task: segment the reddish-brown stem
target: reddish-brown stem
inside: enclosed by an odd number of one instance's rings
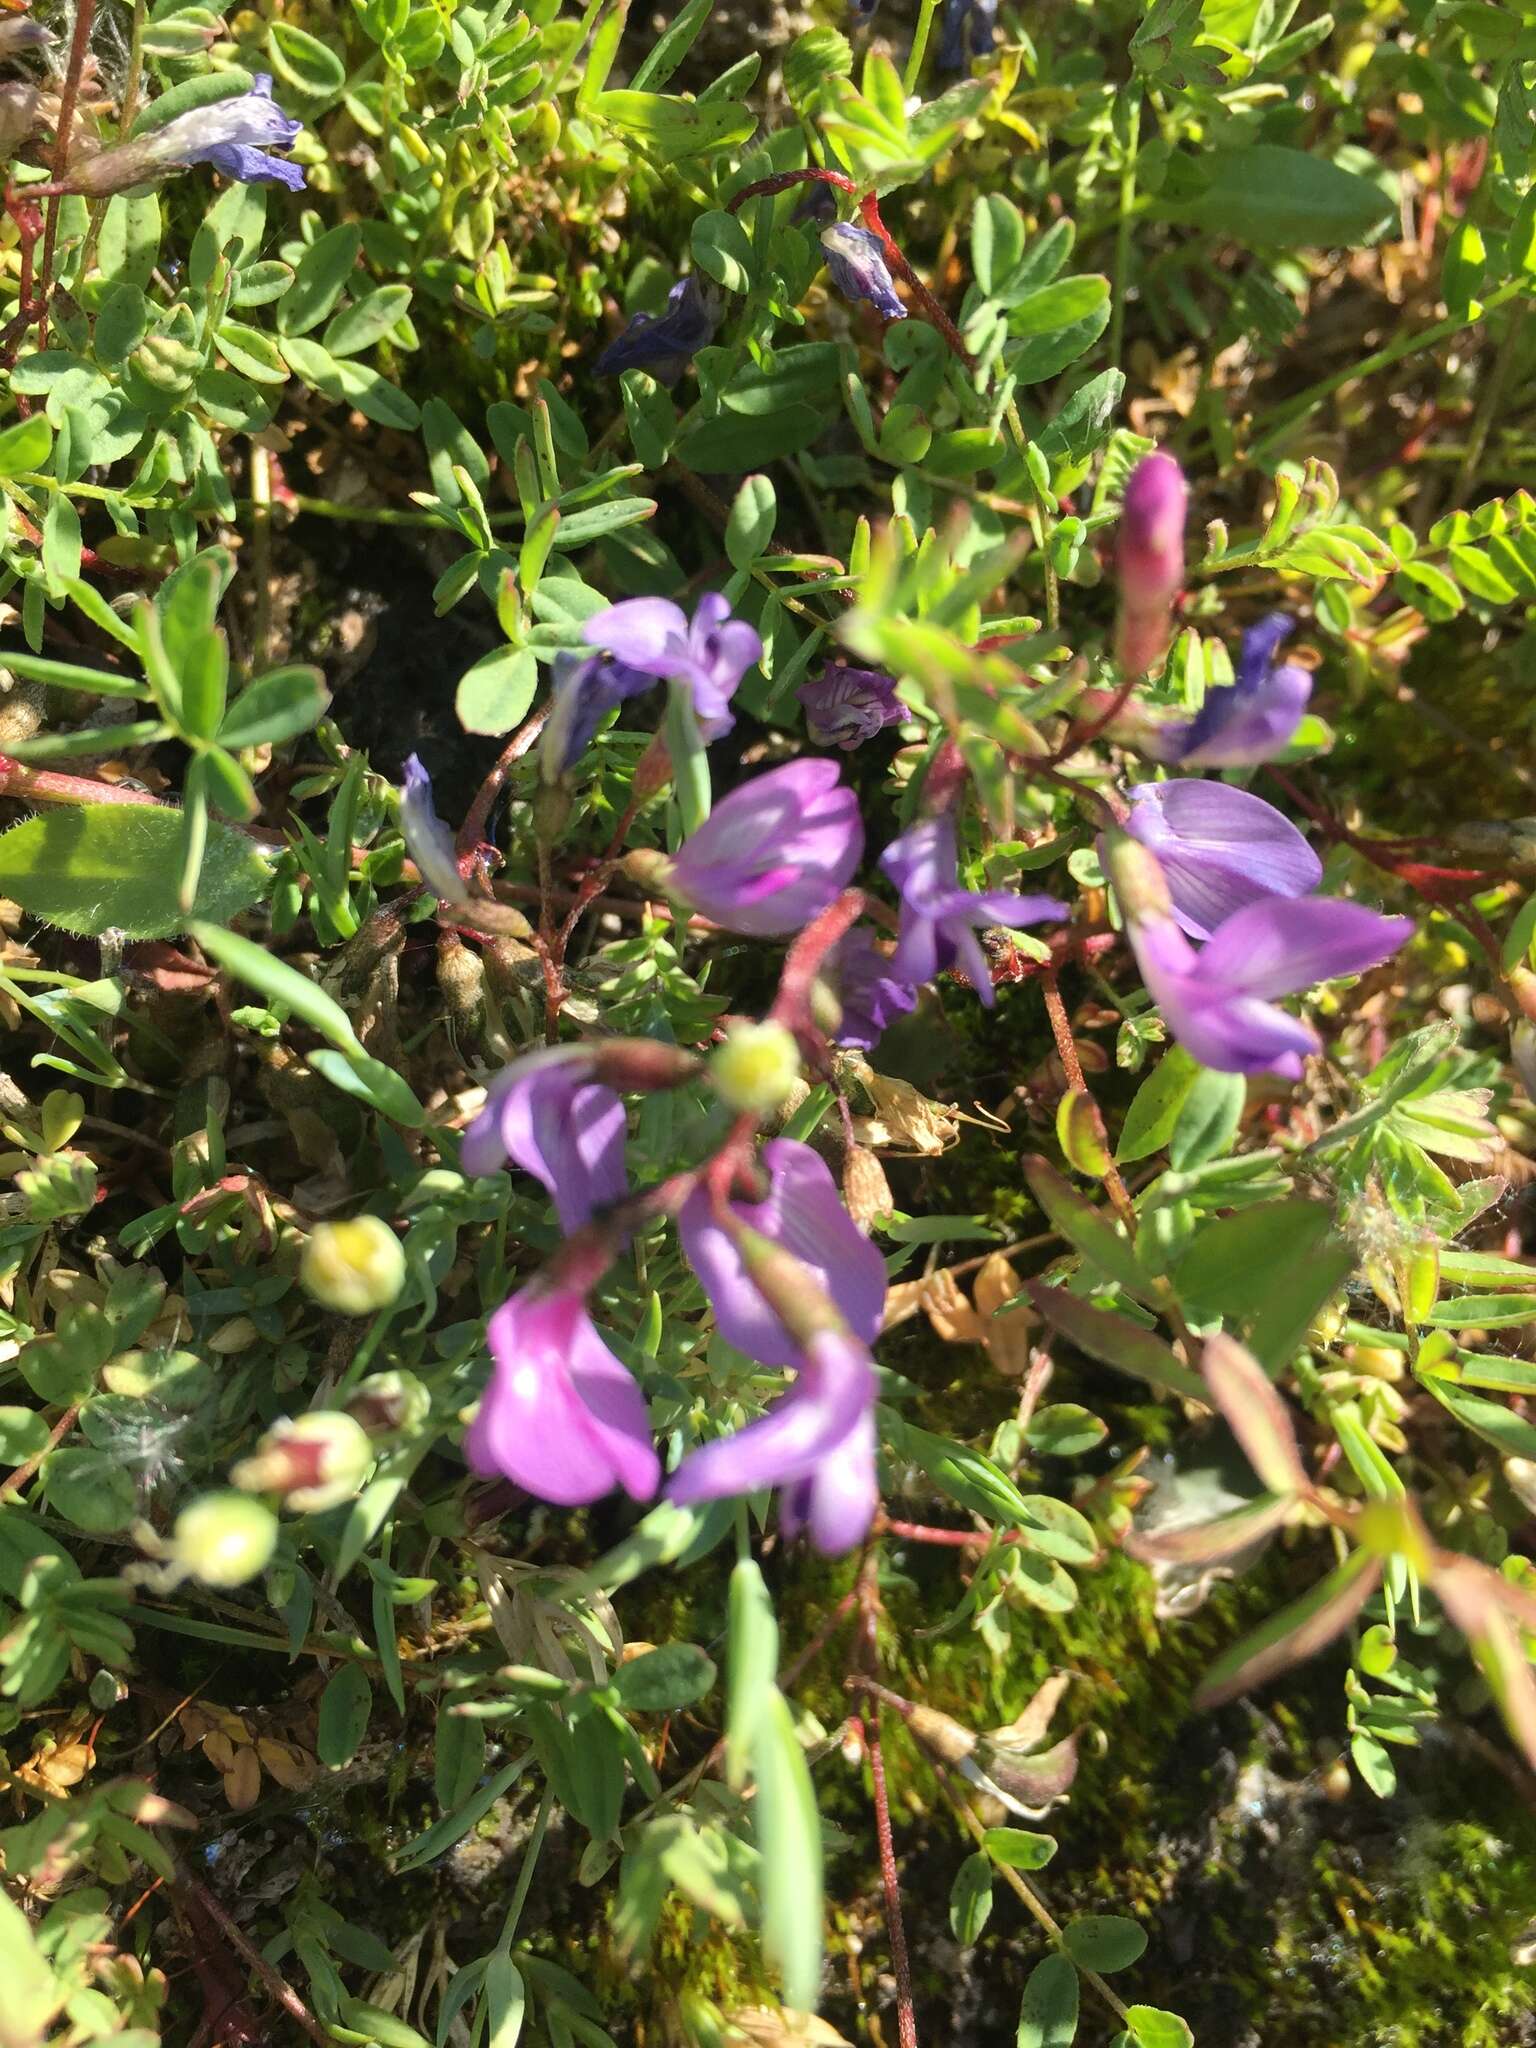
[[[79,805],[109,803],[165,807],[161,800],[149,792],[63,772],[32,769],[8,756],[0,755],[0,794],[25,798],[31,801]]]
[[[0,1483],[0,1499],[20,1491],[36,1473],[44,1459],[62,1440],[72,1427],[79,1413],[79,1403],[67,1407],[52,1427],[47,1441],[41,1449],[12,1471]]]
[[[1072,1033],[1054,966],[1043,967],[1039,977],[1055,1044],[1070,1088],[1092,1100]],[[1119,1218],[1130,1232],[1134,1233],[1136,1218],[1131,1198],[1117,1167],[1110,1161],[1103,1175],[1106,1190]]]
[[[190,1918],[207,1917],[258,1977],[267,1991],[320,2048],[334,2048],[334,2040],[304,2001],[233,1920],[216,1897],[181,1865],[177,1864],[173,1888],[194,1909]]]
[[[904,1540],[920,1542],[928,1545],[961,1548],[985,1548],[991,1539],[972,1531],[956,1530],[886,1518],[879,1523],[880,1532]]]
[[[897,2031],[900,2048],[918,2048],[911,1971],[900,1898],[900,1884],[894,1849],[880,1729],[880,1709],[878,1701],[867,1722],[859,1722],[870,1764],[885,1911],[897,1994]]]
[[[776,194],[802,183],[824,182],[848,193],[855,193],[858,188],[854,180],[844,174],[818,167],[811,167],[779,173],[753,182],[742,188],[727,202],[726,211],[734,215],[749,198]]]
[[[491,811],[513,765],[529,751],[541,733],[549,715],[547,704],[525,720],[484,779],[457,835],[456,846],[460,853],[472,853],[484,840]]]
[[[866,902],[862,892],[853,888],[844,892],[800,933],[788,952],[770,1017],[798,1034],[809,1028],[809,1002],[811,988],[826,958],[863,911]]]
[[[957,328],[928,287],[917,275],[881,219],[877,197],[869,192],[860,201],[860,210],[867,227],[881,240],[893,271],[907,283],[929,320],[944,337],[951,349],[968,369],[975,369],[975,360],[966,348]]]
[[[76,11],[67,68],[60,98],[52,165],[53,183],[58,184],[64,177],[69,162],[74,116],[94,19],[95,0],[76,0]],[[49,202],[38,291],[38,350],[46,347],[48,311],[62,200],[56,195]]]

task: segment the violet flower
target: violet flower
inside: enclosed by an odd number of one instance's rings
[[[765,1145],[760,1156],[770,1184],[761,1202],[731,1201],[732,1213],[771,1243],[794,1255],[828,1297],[856,1338],[871,1343],[879,1328],[887,1289],[886,1262],[877,1248],[857,1229],[843,1203],[826,1162],[808,1144],[776,1138]],[[796,1367],[803,1349],[753,1281],[735,1239],[715,1217],[709,1193],[698,1188],[684,1205],[677,1220],[682,1247],[708,1295],[720,1335],[742,1353],[768,1366]]]
[[[205,163],[234,180],[278,183],[302,190],[306,178],[301,167],[264,152],[290,149],[303,126],[273,102],[271,74],[256,73],[249,90],[188,110],[157,128],[71,164],[63,181],[70,191],[96,196],[124,190],[170,170]]]
[[[907,309],[898,296],[885,258],[884,245],[873,232],[850,223],[836,223],[824,229],[820,237],[827,267],[836,288],[852,302],[869,301],[886,320],[906,319]]]
[[[1193,947],[1174,921],[1167,886],[1156,859],[1125,834],[1106,835],[1106,865],[1144,981],[1172,1035],[1205,1067],[1240,1074],[1271,1072],[1299,1079],[1304,1058],[1322,1046],[1312,1026],[1276,1007],[1272,999],[1309,988],[1320,981],[1357,974],[1385,960],[1413,933],[1412,919],[1387,916],[1339,899],[1266,896],[1221,922],[1204,948]]]
[[[465,1460],[478,1475],[506,1477],[541,1499],[563,1506],[584,1505],[619,1487],[636,1500],[648,1500],[656,1491],[661,1469],[651,1438],[644,1395],[628,1370],[599,1337],[578,1289],[534,1283],[513,1296],[489,1319],[488,1338],[494,1362],[492,1376],[463,1441]]]
[[[989,54],[995,45],[997,0],[948,0],[936,65],[940,73],[964,70],[971,59]]]
[[[0,61],[8,61],[26,52],[49,47],[55,39],[51,31],[40,22],[27,15],[14,15],[0,22]]]
[[[787,1534],[807,1529],[816,1548],[830,1555],[852,1548],[866,1532],[877,1504],[872,1411],[877,1385],[868,1349],[848,1333],[824,1329],[810,1338],[799,1355],[794,1386],[759,1420],[728,1437],[705,1444],[688,1455],[665,1489],[668,1498],[682,1504],[746,1494],[777,1486],[787,1489],[780,1510]]]
[[[553,671],[553,694],[550,712],[540,739],[540,763],[544,781],[553,782],[572,768],[585,751],[606,715],[626,698],[652,688],[656,679],[651,672],[597,653],[581,656],[565,651],[555,656]]]
[[[1322,863],[1299,831],[1276,808],[1249,792],[1219,783],[1192,778],[1130,787],[1131,807],[1125,830],[1156,856],[1167,882],[1174,919],[1190,937],[1208,940],[1217,926],[1240,909],[1267,896],[1301,897],[1317,887],[1322,877]]]
[[[653,596],[627,600],[594,615],[583,626],[582,637],[589,646],[605,650],[618,664],[656,679],[672,680],[688,685],[701,736],[708,743],[730,731],[735,721],[728,705],[746,670],[763,655],[762,641],[753,626],[732,617],[727,598],[712,591],[700,599],[691,622],[673,601]]]
[[[404,762],[405,781],[400,796],[400,821],[407,852],[427,887],[444,903],[455,904],[466,900],[469,893],[459,867],[454,835],[436,812],[430,775],[414,752]]]
[[[816,744],[851,750],[889,725],[901,723],[908,714],[896,695],[896,680],[887,674],[830,662],[816,680],[802,685],[796,694],[805,711],[808,734]]]
[[[1015,927],[1066,916],[1065,907],[1050,897],[999,891],[972,892],[958,885],[954,818],[946,814],[921,821],[886,848],[879,864],[901,893],[901,918],[897,947],[891,963],[895,980],[915,985],[925,984],[950,965],[958,965],[987,1009],[995,1003],[990,971],[975,932],[995,923]]]
[[[665,888],[696,910],[730,931],[765,936],[797,932],[833,902],[847,884],[862,858],[864,835],[855,794],[841,783],[837,765],[826,759],[796,760],[747,781],[715,806],[707,820],[687,838],[664,870]]]
[[[590,1222],[595,1212],[621,1200],[627,1189],[624,1154],[625,1110],[617,1093],[593,1079],[595,1055],[589,1046],[573,1045],[538,1049],[511,1062],[492,1084],[486,1104],[464,1132],[460,1160],[465,1173],[473,1177],[494,1173],[508,1160],[537,1179],[551,1195],[560,1226],[568,1235]]]
[[[1172,621],[1172,608],[1185,574],[1184,533],[1189,495],[1181,467],[1172,457],[1159,451],[1149,454],[1138,463],[1128,479],[1116,539],[1116,560],[1120,593],[1116,656],[1126,676],[1140,675],[1152,668],[1167,647]]]
[[[1312,689],[1311,673],[1295,664],[1276,665],[1276,653],[1295,623],[1286,615],[1278,612],[1267,616],[1243,635],[1234,684],[1209,690],[1195,718],[1160,727],[1145,746],[1153,758],[1182,766],[1223,768],[1253,765],[1273,759],[1286,748],[1306,710]]]
[[[657,316],[643,311],[632,315],[623,333],[602,351],[593,367],[598,374],[616,374],[633,369],[647,370],[661,385],[674,385],[694,355],[712,340],[720,317],[720,298],[713,288],[704,286],[696,274],[691,274],[670,288],[666,313]]]
[[[837,945],[823,971],[842,1009],[839,1025],[832,1035],[838,1046],[870,1051],[897,1017],[913,1011],[918,997],[915,986],[896,977],[891,956],[882,950],[868,929],[854,926]]]

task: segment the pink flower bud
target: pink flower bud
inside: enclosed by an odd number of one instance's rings
[[[1181,586],[1185,572],[1184,538],[1188,493],[1181,467],[1171,456],[1158,452],[1145,457],[1132,473],[1126,488],[1115,550],[1122,598],[1116,654],[1126,675],[1142,674],[1157,661],[1169,639],[1172,603]]]

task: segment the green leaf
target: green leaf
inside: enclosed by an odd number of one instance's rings
[[[1033,1155],[1024,1161],[1024,1174],[1032,1195],[1056,1231],[1099,1272],[1140,1300],[1156,1299],[1153,1283],[1130,1244],[1111,1221],[1080,1196],[1061,1175],[1042,1158]]]
[[[653,1649],[620,1665],[613,1675],[612,1686],[625,1710],[636,1712],[666,1712],[695,1703],[711,1690],[716,1680],[716,1666],[700,1647],[686,1642],[672,1642]]]
[[[350,1019],[338,1003],[309,978],[244,936],[209,923],[193,926],[191,935],[219,965],[253,986],[270,1002],[293,1014],[333,1045],[350,1055],[363,1052]]]
[[[333,97],[341,92],[346,83],[346,67],[341,55],[324,42],[287,21],[270,23],[268,30],[268,48],[273,71],[295,90],[317,97]]]
[[[1076,2036],[1079,2008],[1079,1989],[1077,1971],[1066,1955],[1054,1954],[1045,1958],[1032,1972],[1024,1989],[1015,2048],[1070,2048]]]
[[[1092,456],[1107,440],[1125,385],[1125,375],[1116,369],[1099,373],[1074,391],[1034,444],[1051,465],[1053,486],[1059,492],[1074,485]]]
[[[962,1862],[952,1887],[949,1905],[949,1918],[953,1934],[962,1947],[972,1947],[983,1932],[993,1904],[993,1879],[991,1865],[987,1856],[977,1851]]]
[[[326,231],[306,250],[297,267],[293,286],[282,298],[278,314],[278,327],[283,336],[303,336],[330,314],[354,273],[362,244],[361,230],[350,223]]]
[[[14,675],[58,687],[87,691],[96,695],[148,699],[151,693],[140,681],[114,672],[7,649],[0,657],[0,666]]]
[[[404,1077],[391,1067],[365,1053],[321,1048],[309,1055],[310,1067],[342,1092],[368,1103],[382,1114],[406,1128],[419,1128],[426,1122],[426,1114]]]
[[[1314,1315],[1347,1278],[1354,1264],[1348,1245],[1335,1234],[1332,1206],[1298,1198],[1276,1203],[1264,1203],[1206,1223],[1173,1269],[1174,1286],[1191,1319],[1202,1324],[1217,1319],[1247,1324],[1249,1346],[1272,1371],[1288,1363]]]
[[[401,1874],[423,1867],[445,1852],[472,1830],[511,1788],[528,1764],[533,1754],[531,1747],[502,1767],[462,1805],[404,1845],[395,1855],[395,1870]]]
[[[172,806],[106,804],[54,809],[27,819],[0,835],[0,891],[33,914],[74,933],[95,938],[113,927],[135,939],[160,938],[188,929],[190,916],[179,908],[177,893],[183,813]],[[228,921],[257,900],[266,885],[268,869],[260,853],[244,835],[215,821],[210,826],[192,917]]]
[[[1032,1302],[1046,1320],[1087,1355],[1208,1407],[1210,1398],[1204,1382],[1180,1362],[1164,1342],[1125,1315],[1099,1309],[1065,1289],[1027,1279],[1025,1286]]]
[[[1134,2005],[1126,2009],[1131,2035],[1137,2048],[1195,2048],[1195,2037],[1185,2021],[1173,2013],[1143,2005]]]
[[[1246,245],[1277,248],[1358,246],[1397,214],[1397,201],[1374,182],[1343,169],[1320,154],[1271,143],[1256,143],[1237,148],[1211,151],[1202,160],[1201,169],[1210,176],[1209,189],[1174,210],[1176,217]]]
[[[1170,1047],[1138,1090],[1128,1110],[1114,1158],[1121,1164],[1133,1163],[1168,1145],[1184,1104],[1203,1070],[1181,1045]]]
[[[591,104],[594,115],[645,143],[663,163],[748,141],[757,126],[757,118],[743,102],[728,100],[699,103],[664,94],[631,90],[609,90],[597,94]]]
[[[777,513],[776,495],[772,482],[764,475],[752,475],[744,479],[733,503],[725,534],[726,552],[733,566],[739,570],[748,570],[766,550],[774,535]]]
[[[686,56],[709,15],[713,0],[686,0],[686,4],[681,8],[633,75],[632,87],[640,91],[659,89],[664,85]]]
[[[412,296],[411,287],[403,285],[387,285],[371,291],[335,315],[321,338],[321,345],[335,358],[346,358],[373,346],[390,334],[407,311]]]
[[[7,2031],[16,2044],[43,2040],[50,2030],[50,2023],[70,1994],[70,1979],[57,1976],[42,1952],[26,1914],[6,1895],[0,1892],[0,1975],[5,1985],[5,2014]]]
[[[1097,1447],[1108,1433],[1106,1423],[1079,1404],[1049,1404],[1035,1411],[1025,1432],[1025,1439],[1031,1448],[1043,1455],[1067,1457],[1080,1455]]]
[[[1069,1923],[1063,1929],[1063,1944],[1068,1954],[1079,1967],[1105,1975],[1128,1967],[1140,1958],[1147,1946],[1147,1935],[1137,1923],[1119,1916],[1089,1915]]]
[[[730,292],[744,294],[752,288],[758,268],[758,260],[751,239],[737,216],[718,209],[699,215],[694,221],[691,233],[691,249],[697,266],[706,275]]]
[[[445,1704],[440,1704],[435,1724],[434,1787],[439,1806],[446,1812],[451,1812],[470,1796],[484,1770],[486,1757],[486,1735],[483,1723],[472,1716],[452,1713]]]
[[[366,1732],[372,1709],[372,1689],[361,1663],[349,1661],[340,1665],[327,1682],[319,1702],[318,1715],[317,1755],[330,1769],[341,1769],[352,1761]]]
[[[775,1690],[780,1636],[772,1604],[758,1564],[745,1557],[734,1566],[729,1586],[726,1731],[727,1781],[738,1790],[746,1782],[755,1735]]]
[[[526,1992],[522,1974],[509,1953],[498,1947],[485,1967],[484,1992],[488,2029],[487,2048],[516,2048],[522,2032],[526,2008]]]
[[[823,413],[803,403],[789,403],[776,413],[757,417],[726,412],[695,424],[677,441],[676,454],[689,467],[704,474],[738,472],[808,448],[818,438],[826,425]]]
[[[986,1854],[995,1862],[1019,1870],[1033,1870],[1042,1868],[1051,1861],[1057,1850],[1057,1841],[1049,1835],[1008,1826],[988,1828],[982,1841]]]
[[[51,1509],[79,1529],[95,1535],[111,1534],[126,1528],[138,1513],[137,1492],[131,1472],[99,1450],[68,1447],[51,1453],[43,1469],[44,1482]]]
[[[43,1451],[48,1444],[50,1432],[47,1422],[37,1410],[16,1406],[0,1406],[0,1460],[14,1468]]]
[[[757,1723],[752,1748],[753,1774],[758,1788],[753,1817],[761,1857],[762,1938],[764,1951],[780,1975],[785,2004],[807,2013],[818,2004],[823,1944],[823,1864],[821,1827],[810,1772],[786,1701],[775,1689]]]
[[[1083,1515],[1068,1503],[1046,1495],[1032,1494],[1022,1497],[1023,1516],[1019,1531],[1025,1547],[1067,1563],[1088,1565],[1099,1556],[1099,1545],[1091,1525]]]
[[[1371,1596],[1382,1574],[1379,1559],[1359,1548],[1320,1583],[1263,1624],[1213,1663],[1193,1698],[1196,1707],[1212,1708],[1247,1691],[1317,1652],[1342,1633]]]
[[[926,1431],[906,1421],[892,1418],[887,1430],[899,1454],[911,1457],[946,1494],[993,1524],[1010,1528],[1032,1520],[1024,1496],[1003,1471],[983,1454]]]
[[[1461,1329],[1527,1324],[1536,1321],[1536,1295],[1486,1294],[1463,1296],[1439,1303],[1421,1319],[1426,1327]]]
[[[1185,1172],[1227,1153],[1235,1135],[1246,1100],[1246,1080],[1240,1075],[1196,1067],[1169,1141],[1170,1163],[1176,1171]]]
[[[536,658],[529,649],[510,646],[493,650],[468,669],[456,688],[455,708],[462,726],[469,732],[497,736],[510,731],[526,716],[538,685]]]
[[[331,702],[320,671],[303,665],[269,671],[250,682],[227,712],[217,734],[221,746],[231,749],[277,744],[313,728]]]
[[[28,419],[15,422],[0,433],[0,478],[40,470],[46,462],[52,448],[54,433],[52,425],[44,414],[38,412]]]

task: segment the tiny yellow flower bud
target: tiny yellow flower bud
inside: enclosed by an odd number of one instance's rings
[[[399,1239],[382,1219],[365,1214],[348,1221],[319,1223],[305,1244],[300,1263],[300,1280],[307,1293],[324,1307],[345,1315],[363,1315],[388,1306],[399,1296],[405,1280],[405,1258]]]
[[[731,1108],[764,1116],[777,1107],[793,1087],[800,1076],[800,1053],[793,1033],[785,1025],[772,1021],[733,1025],[711,1059],[710,1072],[716,1090]]]
[[[283,1418],[263,1437],[253,1456],[238,1463],[230,1473],[234,1484],[245,1492],[271,1492],[282,1494],[285,1506],[296,1512],[322,1512],[354,1497],[374,1462],[374,1447],[365,1429],[351,1414],[335,1411],[313,1411],[291,1419]]]
[[[278,1523],[269,1508],[237,1492],[215,1492],[200,1497],[179,1513],[171,1537],[171,1553],[176,1563],[206,1586],[225,1588],[241,1585],[260,1573],[270,1561],[277,1541]]]

